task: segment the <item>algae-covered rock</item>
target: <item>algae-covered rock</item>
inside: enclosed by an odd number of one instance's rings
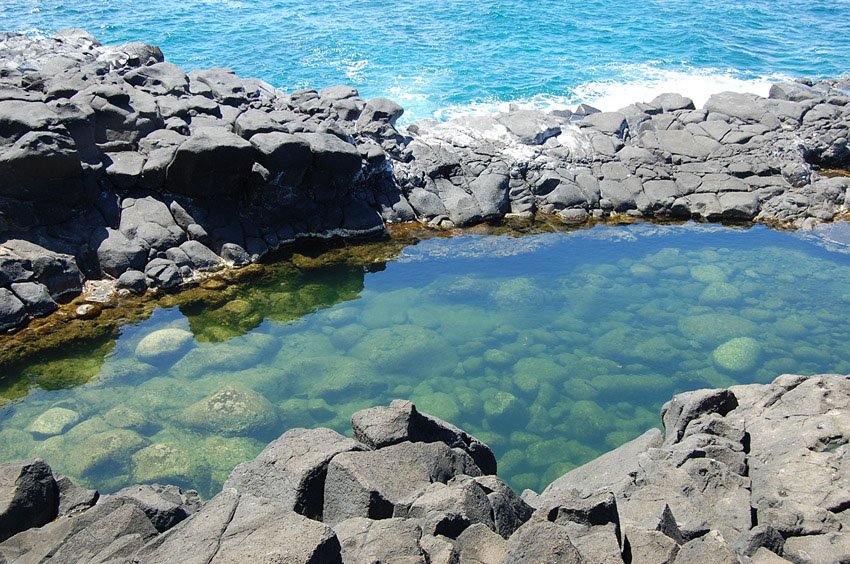
[[[512,355],[505,351],[500,349],[489,349],[484,352],[483,357],[484,362],[495,367],[503,367],[508,365],[515,359]]]
[[[679,321],[679,330],[685,337],[706,345],[716,345],[732,338],[753,335],[757,330],[757,325],[751,321],[734,315],[710,313],[685,317]]]
[[[511,393],[503,391],[498,391],[491,397],[484,402],[484,412],[485,416],[490,423],[496,425],[506,425],[523,419],[527,416],[528,410],[524,403]]]
[[[144,337],[138,344],[135,350],[135,354],[138,359],[153,365],[164,365],[179,358],[194,342],[193,334],[188,331],[177,328],[165,328],[153,332]]]
[[[244,369],[256,364],[261,360],[260,355],[255,347],[229,342],[206,345],[191,350],[176,363],[175,363],[170,372],[177,377],[189,379],[196,378],[208,373],[220,371],[235,371]]]
[[[748,337],[739,337],[728,341],[719,346],[714,350],[713,355],[714,362],[722,369],[732,372],[740,373],[754,369],[761,353],[761,348],[759,344],[755,339]]]
[[[458,424],[461,413],[460,409],[454,397],[448,393],[436,391],[431,393],[423,394],[414,393],[411,400],[421,411],[435,416],[446,421]]]
[[[197,488],[202,487],[205,481],[205,476],[208,472],[201,460],[198,452],[175,442],[156,442],[134,453],[131,458],[131,474],[133,482],[140,483],[155,483],[172,484],[180,486]]]
[[[136,432],[125,429],[113,429],[90,435],[78,443],[74,441],[66,441],[65,448],[70,450],[66,458],[71,464],[72,472],[81,475],[94,473],[101,467],[109,467],[109,473],[114,474],[118,468],[126,467],[132,453],[145,445],[147,441]]]
[[[200,441],[198,445],[198,453],[210,468],[210,479],[213,490],[220,488],[223,483],[238,464],[256,457],[265,446],[264,442],[248,437],[229,437],[211,436]]]
[[[191,384],[173,378],[157,377],[143,382],[126,400],[126,405],[144,413],[154,413],[171,410],[185,406],[192,397],[200,395],[192,389]]]
[[[225,386],[183,410],[179,418],[182,423],[194,429],[229,436],[260,433],[273,429],[278,423],[278,418],[271,403],[262,396],[251,390],[234,386]]]
[[[716,282],[724,282],[727,278],[727,274],[726,270],[716,265],[710,264],[701,264],[690,267],[690,275],[697,281],[709,284]]]
[[[151,421],[139,410],[121,404],[112,408],[103,415],[104,420],[111,426],[117,428],[131,429],[137,431],[142,430],[152,425]]]
[[[589,400],[598,396],[599,392],[588,380],[580,378],[573,378],[563,382],[563,391],[570,397],[576,400]]]
[[[574,436],[583,437],[597,437],[605,434],[611,425],[611,417],[596,402],[588,400],[581,400],[575,402],[568,417],[568,422]]]
[[[741,291],[734,285],[724,282],[715,282],[708,285],[700,295],[699,299],[699,303],[705,305],[728,305],[736,303],[741,299],[742,295]]]
[[[403,373],[425,373],[435,375],[451,374],[458,362],[456,353],[445,338],[433,331],[412,325],[399,325],[373,330],[349,350],[350,354],[373,365],[379,370]]]
[[[76,411],[62,407],[54,407],[47,410],[40,415],[28,425],[28,430],[36,436],[48,436],[61,434],[67,429],[79,421],[80,415]]]
[[[10,428],[0,430],[0,460],[6,461],[25,458],[29,457],[31,452],[37,443],[30,433],[18,429]]]

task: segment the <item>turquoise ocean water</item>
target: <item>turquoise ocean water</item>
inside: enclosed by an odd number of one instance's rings
[[[407,120],[447,115],[505,102],[544,104],[590,102],[611,110],[665,91],[679,91],[701,102],[712,92],[730,89],[767,93],[767,80],[783,77],[837,77],[850,71],[850,0],[722,0],[706,2],[679,0],[628,2],[612,0],[486,0],[474,2],[455,0],[305,2],[298,0],[69,0],[0,0],[0,27],[9,30],[48,33],[62,27],[84,27],[105,42],[139,40],[162,45],[168,59],[188,69],[212,66],[228,66],[245,76],[258,76],[281,88],[321,87],[339,83],[354,84],[364,96],[392,96],[408,109]]]

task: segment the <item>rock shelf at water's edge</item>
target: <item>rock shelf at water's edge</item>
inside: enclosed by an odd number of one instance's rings
[[[439,229],[505,218],[524,219],[543,212],[571,224],[604,217],[628,217],[752,221],[806,228],[846,213],[849,178],[820,176],[821,167],[848,167],[849,81],[776,84],[768,98],[732,93],[715,94],[700,110],[689,99],[671,93],[609,113],[582,106],[574,112],[513,111],[441,122],[419,122],[400,132],[394,125],[404,109],[388,99],[363,100],[348,86],[284,93],[258,79],[244,79],[223,68],[185,72],[166,61],[158,47],[136,43],[105,47],[85,31],[67,29],[50,38],[11,34],[0,35],[0,55],[7,63],[0,80],[0,329],[11,329],[57,309],[57,302],[82,292],[84,281],[113,280],[125,291],[142,292],[148,287],[168,289],[195,280],[200,272],[243,265],[299,239],[365,236],[384,233],[387,224],[416,220]],[[79,316],[96,314],[84,305]]]
[[[845,561],[850,557],[846,510],[850,503],[847,458],[850,376],[826,375],[808,377],[784,374],[769,385],[756,384],[678,394],[662,407],[663,432],[656,429],[562,476],[539,494],[527,489],[520,497],[496,476],[496,462],[488,446],[449,423],[419,412],[406,400],[360,411],[352,416],[353,440],[328,429],[292,429],[268,445],[257,458],[235,467],[220,493],[204,504],[195,492],[162,485],[134,485],[107,497],[75,486],[38,459],[0,466],[0,562],[192,562],[417,563],[624,562],[821,563]]]

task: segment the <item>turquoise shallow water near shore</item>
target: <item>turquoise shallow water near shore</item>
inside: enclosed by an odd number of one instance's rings
[[[469,236],[427,240],[405,249],[396,260],[372,267],[333,266],[293,274],[291,269],[244,286],[216,305],[160,309],[144,322],[124,327],[118,340],[25,367],[16,375],[6,373],[5,386],[16,377],[53,384],[0,407],[0,462],[35,455],[45,457],[55,470],[107,492],[133,482],[158,481],[196,487],[207,495],[217,490],[234,465],[257,454],[266,442],[292,426],[329,426],[345,432],[351,412],[399,397],[412,399],[421,408],[453,422],[489,443],[497,454],[501,474],[516,488],[541,488],[562,473],[658,424],[658,409],[673,393],[696,388],[769,381],[782,373],[850,372],[850,323],[842,312],[849,300],[850,257],[790,234],[758,227],[746,230],[719,227],[641,225],[526,236]]]
[[[168,59],[188,69],[215,66],[231,67],[243,76],[257,76],[287,90],[347,83],[358,87],[364,96],[391,96],[408,109],[407,119],[449,115],[476,106],[511,101],[546,103],[586,101],[612,110],[635,101],[647,101],[663,90],[691,95],[699,104],[713,91],[734,89],[766,94],[768,77],[839,77],[850,70],[850,3],[846,0],[793,0],[696,2],[689,0],[635,2],[614,1],[494,0],[479,2],[431,0],[404,3],[375,0],[346,0],[339,2],[305,2],[298,0],[151,0],[143,4],[126,0],[0,0],[0,18],[4,29],[47,33],[66,26],[84,27],[106,42],[137,40],[161,45]]]

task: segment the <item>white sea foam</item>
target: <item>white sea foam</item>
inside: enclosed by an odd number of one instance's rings
[[[669,70],[646,64],[621,66],[615,68],[620,76],[616,79],[591,81],[574,88],[573,100],[583,102],[605,111],[613,111],[635,102],[648,102],[660,94],[674,92],[692,98],[697,107],[701,107],[711,95],[724,91],[730,91],[767,96],[771,84],[791,78],[783,75],[775,75],[756,77],[747,77],[733,70],[690,68],[682,70]]]
[[[478,101],[468,104],[450,106],[433,111],[433,118],[440,120],[448,120],[456,117],[470,115],[485,115],[517,108],[549,110],[572,109],[579,104],[584,103],[605,111],[615,111],[636,102],[648,102],[662,93],[678,93],[691,98],[697,107],[701,107],[711,95],[725,91],[730,91],[767,96],[771,85],[777,82],[792,80],[790,76],[778,74],[754,77],[745,75],[732,69],[725,70],[687,67],[675,70],[667,69],[650,64],[607,66],[604,71],[613,78],[585,82],[573,88],[566,95],[540,94],[529,98],[511,101],[493,100]]]

